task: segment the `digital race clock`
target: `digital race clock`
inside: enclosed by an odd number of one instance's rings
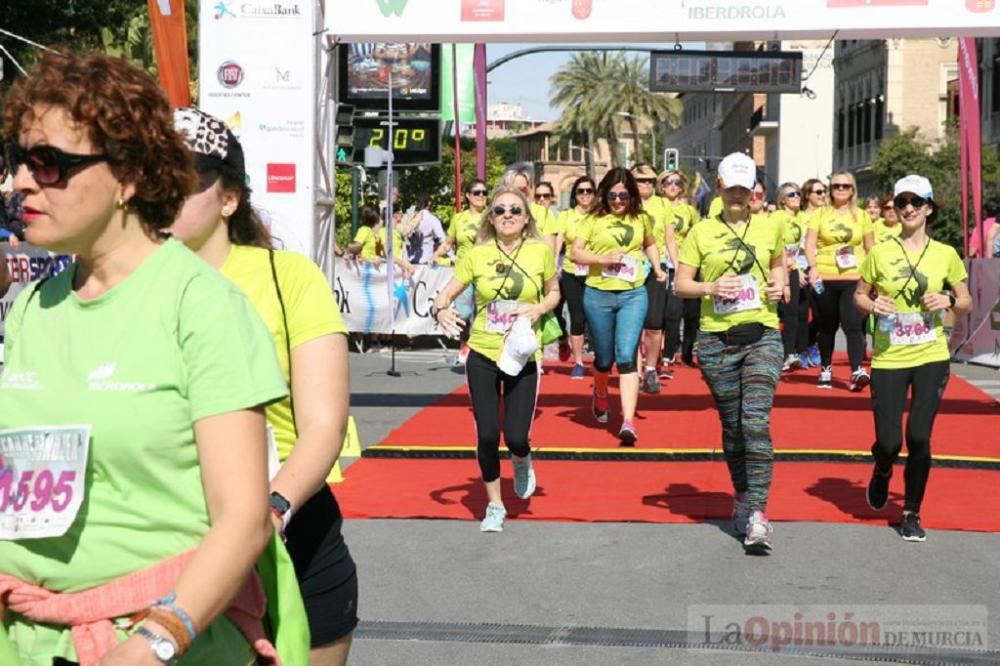
[[[650,53],[650,90],[657,92],[747,92],[770,93],[800,93],[801,87],[803,53],[799,52],[763,51],[685,51],[655,51]]]
[[[365,117],[355,117],[354,122],[354,139],[355,159],[362,163],[365,147],[376,146],[386,150],[392,150],[394,166],[411,166],[437,164],[441,161],[440,123],[439,119],[417,118],[398,118],[393,120],[392,134],[390,138],[389,120],[385,118]]]

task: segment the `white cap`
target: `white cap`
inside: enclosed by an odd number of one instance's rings
[[[537,351],[539,347],[538,339],[530,321],[525,317],[517,317],[505,337],[498,364],[498,368],[507,375],[516,376],[521,372],[525,365]]]
[[[717,173],[724,189],[738,186],[752,191],[756,183],[756,165],[750,157],[743,153],[734,152],[726,156],[719,165]]]
[[[894,183],[894,197],[904,193],[911,193],[927,199],[933,199],[933,192],[932,187],[928,179],[922,176],[916,175],[908,175]]]

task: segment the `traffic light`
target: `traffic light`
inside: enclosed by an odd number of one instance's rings
[[[666,148],[664,151],[664,162],[666,170],[671,171],[678,170],[679,166],[679,151],[675,148]]]
[[[354,158],[354,115],[355,107],[351,105],[339,104],[337,110],[335,121],[336,131],[335,140],[336,162],[340,164],[349,164],[353,162]]]

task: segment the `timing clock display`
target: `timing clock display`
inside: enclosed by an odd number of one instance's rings
[[[651,53],[650,80],[650,89],[659,92],[732,92],[797,93],[801,91],[802,66],[802,52],[710,51],[656,51]]]

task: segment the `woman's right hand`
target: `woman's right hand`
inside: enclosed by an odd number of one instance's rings
[[[621,263],[622,258],[626,255],[623,251],[616,250],[602,256],[602,264],[607,265],[611,265]]]
[[[876,299],[872,301],[872,313],[881,316],[888,316],[896,313],[896,308],[894,299],[881,295],[879,295]]]
[[[819,273],[817,268],[814,266],[809,268],[808,273],[808,277],[810,285],[815,285],[819,280]]]
[[[447,336],[458,337],[461,333],[462,328],[466,327],[466,322],[462,319],[454,308],[450,308],[437,310],[435,319]]]
[[[726,299],[731,299],[736,297],[742,287],[742,283],[741,279],[734,275],[724,275],[712,284],[710,291],[711,295]]]

